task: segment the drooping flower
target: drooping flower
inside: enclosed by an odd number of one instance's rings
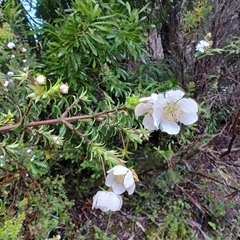
[[[66,94],[68,93],[69,87],[67,84],[62,84],[62,86],[61,84],[59,88],[61,93]]]
[[[183,125],[188,125],[192,124],[198,120],[198,114],[197,116],[198,109],[198,105],[194,99],[188,98],[182,98],[186,94],[180,90],[171,90],[163,94],[159,94],[157,99],[153,107],[153,113],[154,123],[156,127],[162,129],[160,130],[169,134],[178,134],[180,130],[180,125],[179,127],[178,122],[185,124]]]
[[[136,107],[135,110],[135,114],[137,117],[141,116],[145,114],[144,118],[143,119],[143,124],[146,129],[152,131],[157,129],[155,125],[154,124],[154,120],[152,115],[153,109],[153,105],[155,101],[157,98],[157,94],[153,93],[152,93],[150,97],[144,97],[140,99],[139,98],[139,103]]]
[[[40,85],[45,85],[46,83],[46,77],[43,75],[38,75],[36,78],[36,82]]]
[[[9,42],[7,45],[8,48],[11,49],[15,48],[15,44],[13,42]]]
[[[121,165],[118,165],[107,171],[108,174],[106,178],[105,184],[109,187],[111,187],[113,192],[117,194],[121,194],[126,191],[127,191],[130,196],[134,191],[135,189],[135,183],[134,176],[132,171],[126,167]]]
[[[98,191],[94,196],[93,198],[92,209],[97,208],[95,209],[100,209],[105,212],[110,211],[117,211],[121,209],[123,201],[121,196],[113,192],[105,191]]]

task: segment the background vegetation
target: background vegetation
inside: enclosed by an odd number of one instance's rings
[[[123,1],[78,0],[66,1],[41,0],[35,1],[3,0],[0,4],[0,98],[0,239],[82,239],[235,239],[240,237],[239,201],[240,119],[239,97],[240,91],[240,40],[239,36],[240,16],[240,1],[209,0]],[[185,90],[187,96],[193,97],[199,104],[199,121],[190,127],[183,127],[179,135],[171,136],[157,131],[150,134],[141,126],[141,119],[134,118],[134,108],[139,97],[149,96],[152,92],[160,92],[179,87]],[[132,197],[125,196],[123,210],[113,213],[102,213],[98,210],[92,210],[92,198],[104,181],[104,171],[123,161],[128,167],[133,166],[140,180]],[[196,45],[203,39],[212,41],[212,46],[202,54],[196,51]],[[48,79],[45,85],[38,85],[35,78],[42,73]],[[69,86],[69,92],[63,95],[59,90],[59,86],[64,83]],[[37,10],[34,19],[30,14],[30,10]],[[16,45],[12,48],[7,47],[10,42]]]

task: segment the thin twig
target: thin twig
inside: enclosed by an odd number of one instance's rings
[[[75,116],[64,118],[61,117],[56,119],[52,119],[40,121],[31,122],[25,127],[36,127],[46,125],[51,125],[53,124],[62,123],[63,120],[67,122],[81,121],[82,120],[93,119],[102,115],[106,115],[110,113],[122,110],[124,110],[127,108],[124,106],[122,107],[110,110],[108,110],[95,114],[91,115]],[[10,131],[22,125],[22,124],[21,120],[19,123],[7,126],[1,127],[0,129],[0,133]]]
[[[77,135],[79,136],[89,144],[92,142],[87,138],[80,132],[74,128],[72,126],[69,122],[64,119],[61,120],[63,124],[64,124]]]
[[[64,118],[69,112],[81,99],[82,98],[79,98],[69,106],[64,112],[61,116],[61,118]]]

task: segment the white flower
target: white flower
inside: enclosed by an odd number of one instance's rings
[[[23,70],[25,72],[27,72],[28,68],[29,67],[24,67]]]
[[[11,71],[10,71],[6,74],[10,77],[14,75],[15,74]]]
[[[15,55],[11,55],[11,58],[15,58]]]
[[[210,45],[210,43],[204,40],[201,40],[197,45],[196,47],[196,51],[198,51],[202,53],[204,53],[206,47],[207,49]]]
[[[105,182],[106,186],[111,187],[113,192],[117,194],[121,194],[127,190],[128,194],[130,195],[134,192],[135,188],[135,183],[132,171],[126,167],[121,165],[118,165],[107,171],[108,174]]]
[[[27,149],[27,151],[26,151],[28,154],[32,152],[32,149]]]
[[[59,235],[56,235],[56,239],[59,240],[61,239],[61,235],[57,234]]]
[[[9,42],[7,45],[7,46],[9,49],[13,49],[15,46],[16,45],[12,42]]]
[[[42,85],[46,84],[46,77],[43,75],[38,75],[36,78],[36,82],[40,85]]]
[[[157,98],[157,94],[153,93],[152,93],[150,97],[146,97],[139,99],[139,104],[136,106],[135,111],[135,115],[138,117],[143,115],[146,114],[144,117],[143,122],[144,127],[148,130],[152,131],[157,129],[155,125],[154,124],[154,120],[152,114],[153,109],[153,105],[155,101]]]
[[[62,84],[59,88],[61,93],[66,94],[68,93],[69,88],[67,84]]]
[[[194,99],[188,98],[182,98],[186,94],[180,90],[170,90],[163,94],[159,94],[157,99],[153,107],[153,113],[154,123],[156,127],[160,127],[161,131],[166,132],[169,134],[178,134],[180,130],[180,126],[176,123],[180,122],[184,124],[184,125],[188,125],[192,124],[198,120],[198,114],[197,116],[198,109],[198,105]]]
[[[25,63],[28,61],[25,59],[23,59],[22,62]]]
[[[3,85],[6,89],[7,88],[9,84],[9,81],[6,80]]]
[[[27,49],[23,47],[21,51],[23,52],[23,53],[27,51]]]
[[[93,200],[92,209],[96,208],[97,210],[98,208],[105,212],[109,211],[117,211],[121,209],[123,201],[121,196],[113,192],[103,191],[98,191],[95,196],[94,194]]]

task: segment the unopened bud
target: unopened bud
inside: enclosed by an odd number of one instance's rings
[[[38,75],[36,79],[36,82],[40,85],[45,85],[46,83],[46,77],[43,75]]]
[[[68,93],[69,88],[67,84],[62,84],[59,88],[61,93],[66,94]]]

